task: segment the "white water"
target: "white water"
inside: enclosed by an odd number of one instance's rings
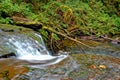
[[[32,39],[33,38],[28,37],[24,35],[10,35],[8,38],[8,40],[7,45],[8,45],[13,48],[14,48],[15,53],[18,59],[25,60],[31,63],[43,63],[48,64],[46,63],[50,64],[54,64],[57,63],[61,61],[67,57],[67,55],[54,56],[50,55],[50,54],[46,48],[42,38],[41,35],[37,34],[35,34],[37,38],[38,36],[40,40],[40,42],[37,41]]]

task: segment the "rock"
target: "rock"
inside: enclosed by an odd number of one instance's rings
[[[110,42],[113,44],[120,44],[119,38],[117,38],[113,40]]]
[[[30,28],[36,31],[42,28],[42,24],[38,22],[33,21],[26,18],[14,16],[12,18],[15,24],[19,26],[23,26],[27,28]]]
[[[6,54],[0,55],[0,58],[4,58],[15,57],[16,56],[15,53],[8,53],[10,54]]]
[[[6,48],[7,44],[7,36],[10,35],[24,34],[36,40],[39,40],[39,38],[35,36],[34,32],[35,34],[35,31],[34,30],[27,28],[22,27],[20,26],[16,26],[5,24],[0,24],[0,55],[4,55],[0,57],[6,57],[12,56],[10,54],[14,52],[11,48]],[[7,56],[7,55],[8,55],[9,56]]]
[[[93,55],[89,54],[73,54],[71,55],[67,58],[61,62],[57,64],[46,66],[40,66],[38,67],[39,63],[38,65],[35,65],[39,68],[34,68],[29,66],[29,70],[31,70],[27,72],[22,75],[17,76],[18,80],[20,78],[25,79],[32,80],[36,79],[34,80],[84,80],[93,79],[97,80],[99,79],[104,80],[113,79],[111,80],[117,79],[115,80],[119,79],[120,69],[120,59],[108,56],[99,55],[91,54]],[[91,65],[95,65],[95,68],[91,68]]]

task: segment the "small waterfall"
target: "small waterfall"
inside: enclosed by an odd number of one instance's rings
[[[39,42],[35,40],[33,40],[33,39],[28,37],[24,35],[19,35],[15,36],[17,35],[13,35],[11,36],[10,36],[8,40],[9,40],[7,44],[13,46],[16,52],[17,57],[29,56],[27,55],[31,56],[35,56],[38,55],[36,56],[46,55],[44,54],[49,55],[49,53],[46,48],[46,47],[42,45],[43,44],[45,43],[41,42],[41,45]]]
[[[3,43],[5,43],[4,46],[13,52],[14,52],[18,60],[19,59],[28,61],[32,63],[37,63],[42,62],[42,61],[46,63],[48,62],[52,64],[58,63],[59,62],[67,57],[67,55],[54,56],[50,55],[49,51],[46,49],[44,42],[41,36],[41,35],[34,33],[34,35],[40,39],[39,42],[36,40],[34,40],[34,39],[23,34],[5,35],[3,39],[4,39],[5,42]]]
[[[36,33],[35,32],[35,36],[37,36],[40,40],[40,44],[44,47],[45,47],[44,40],[43,42],[42,36]],[[37,41],[36,40],[36,42],[37,42]]]

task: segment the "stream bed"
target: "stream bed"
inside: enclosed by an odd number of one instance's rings
[[[42,49],[43,51],[40,55],[39,53],[36,57],[39,55],[39,61],[38,58],[36,63],[36,60],[32,60],[28,61],[29,57],[27,57],[21,58],[21,56],[18,57],[20,58],[15,58],[20,54],[18,54],[15,56],[14,55],[10,57],[6,58],[0,58],[0,80],[120,80],[120,46],[119,44],[117,45],[109,43],[104,43],[88,40],[90,41],[82,41],[86,44],[93,47],[93,49],[90,49],[83,46],[77,44],[77,46],[74,42],[67,40],[64,42],[63,43],[66,47],[66,51],[68,52],[64,52],[60,51],[57,56],[53,56],[49,53],[45,47],[41,47],[45,44],[40,45],[35,41],[34,43],[34,39],[39,41],[41,40],[37,37],[34,37],[33,34],[34,32],[29,29],[22,29],[18,27],[16,28],[18,29],[11,32],[10,31],[12,27],[11,25],[9,31],[7,25],[7,30],[2,27],[0,27],[1,31],[0,32],[0,55],[10,54],[11,52],[13,53],[17,53],[19,52],[22,56],[23,57],[23,53],[27,55],[29,53],[35,54],[31,52],[34,51],[37,53],[41,52]],[[8,36],[8,34],[11,35],[18,35],[16,36],[14,36],[12,47],[6,46],[6,42],[9,42],[10,36]],[[23,34],[22,31],[25,33],[24,35],[30,36],[30,40],[29,38],[22,35],[23,39],[23,41],[19,41],[19,39],[22,39],[18,37],[21,36],[16,34]],[[26,44],[22,45],[22,44],[16,45],[14,38],[17,41],[23,43],[25,42]],[[41,55],[46,55],[50,58],[49,59],[45,57],[45,59],[43,59],[43,57],[40,58]],[[47,63],[52,63],[56,61],[57,59],[58,61],[58,62],[53,64],[49,64]],[[27,42],[24,40],[26,40],[29,39]],[[3,38],[4,36],[8,38]],[[36,44],[34,45],[29,45],[31,44]],[[26,50],[24,51],[22,53],[22,50]],[[1,26],[6,26],[4,25],[0,25]],[[20,48],[19,45],[21,45]],[[31,57],[32,59],[34,58],[32,57]],[[3,33],[4,30],[4,35]],[[23,46],[26,45],[28,46]],[[32,37],[32,41],[31,39]]]
[[[120,59],[109,56],[98,55],[90,54],[73,54],[69,56],[69,57],[58,63],[53,65],[43,66],[41,65],[43,64],[32,64],[28,63],[25,61],[23,61],[11,58],[4,59],[0,59],[0,80],[119,80],[120,78]]]

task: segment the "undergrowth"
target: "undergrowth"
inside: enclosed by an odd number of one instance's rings
[[[33,0],[35,1],[29,0],[0,0],[0,23],[7,23],[14,24],[14,23],[11,18],[13,16],[19,14],[23,15],[21,16],[32,20],[37,22],[41,22],[43,25],[51,28],[57,31],[65,34],[68,36],[76,38],[77,37],[84,34],[85,35],[94,35],[98,36],[103,35],[119,35],[120,33],[120,1],[118,0],[75,0],[77,1],[71,0]],[[49,31],[42,29],[39,30],[39,31],[43,36],[45,41],[50,40],[52,44],[52,42],[56,42],[56,44],[58,39],[58,41],[64,38],[62,37]]]

